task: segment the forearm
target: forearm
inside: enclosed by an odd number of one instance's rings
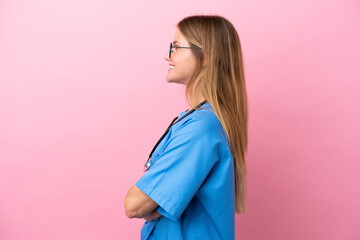
[[[144,219],[149,221],[153,221],[163,216],[156,210],[158,209],[153,210],[150,214],[149,214],[143,217]]]

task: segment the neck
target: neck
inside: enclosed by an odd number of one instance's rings
[[[191,104],[190,105],[191,108],[194,108],[206,99],[200,94],[197,96],[195,96],[191,98],[190,99]]]

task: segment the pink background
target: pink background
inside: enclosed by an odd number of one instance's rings
[[[244,55],[250,112],[248,163],[248,213],[236,216],[236,239],[337,239],[360,239],[360,125],[360,46],[360,2],[356,0],[320,0],[290,1],[286,0],[200,1],[126,1],[66,0],[60,1],[38,0],[1,0],[0,5],[0,240],[7,240],[60,240],[138,239],[143,219],[128,220],[124,213],[123,200],[128,189],[142,174],[142,165],[153,146],[174,116],[187,109],[183,86],[166,83],[167,64],[163,59],[173,38],[176,23],[183,17],[193,14],[220,14],[232,21],[240,34]]]

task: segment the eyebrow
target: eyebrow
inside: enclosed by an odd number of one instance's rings
[[[173,41],[173,44],[179,44],[181,43],[177,41]]]

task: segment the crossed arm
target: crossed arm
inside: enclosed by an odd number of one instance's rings
[[[153,221],[161,217],[162,216],[156,209],[159,205],[149,197],[143,192],[135,185],[134,185],[129,190],[125,199],[125,212],[128,218],[143,218],[149,221]]]

